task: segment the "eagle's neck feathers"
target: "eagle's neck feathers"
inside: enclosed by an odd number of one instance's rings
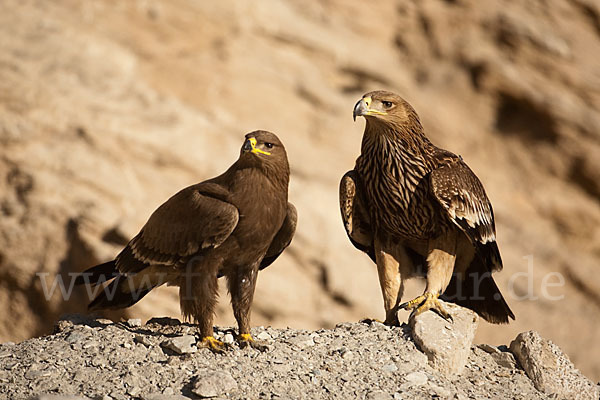
[[[403,202],[408,202],[410,196],[421,180],[425,176],[433,169],[435,160],[434,155],[435,147],[425,136],[421,125],[417,120],[409,124],[389,124],[367,121],[361,147],[361,155],[358,164],[365,164],[363,168],[359,168],[373,176],[368,177],[377,181],[383,180],[387,186],[398,186]]]

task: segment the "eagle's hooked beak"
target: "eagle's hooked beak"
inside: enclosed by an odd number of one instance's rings
[[[366,97],[359,100],[354,107],[354,111],[352,114],[352,118],[355,122],[356,121],[356,117],[360,117],[364,115],[368,115],[369,111],[369,104],[371,104],[371,99],[370,97]]]
[[[385,115],[388,113],[370,108],[372,101],[372,97],[364,97],[357,102],[354,108],[353,113],[353,120],[355,121],[357,116]]]
[[[250,138],[246,139],[243,145],[242,149],[244,152],[251,151],[253,148]]]

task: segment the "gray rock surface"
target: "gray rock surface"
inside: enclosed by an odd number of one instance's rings
[[[434,312],[425,312],[411,320],[412,336],[418,347],[427,355],[430,365],[441,372],[450,375],[459,374],[463,371],[471,351],[471,346],[478,326],[478,316],[470,310],[453,304],[441,302],[446,310],[452,315],[453,321],[447,321]]]
[[[594,384],[577,370],[566,355],[553,343],[540,337],[536,331],[521,332],[510,345],[510,349],[514,354],[539,391],[549,394],[556,395],[560,398],[597,400],[600,396],[598,386]]]
[[[252,336],[264,338],[270,349],[263,353],[250,349],[240,349],[235,341],[225,354],[217,355],[206,349],[199,349],[195,353],[180,355],[160,345],[171,339],[187,335],[198,337],[195,326],[166,318],[154,319],[139,327],[132,327],[125,323],[111,323],[78,317],[60,323],[55,334],[10,345],[0,344],[0,399],[25,399],[44,394],[120,400],[139,398],[143,400],[174,400],[201,396],[234,399],[270,399],[275,398],[298,399],[467,399],[471,398],[516,399],[546,399],[550,397],[538,391],[522,369],[499,365],[490,353],[476,346],[469,348],[467,362],[461,375],[449,377],[431,366],[426,355],[419,350],[412,339],[408,325],[392,328],[380,324],[344,323],[333,328],[313,331],[256,327],[252,331]],[[220,340],[232,330],[215,328],[215,336]],[[71,343],[66,339],[76,337],[77,341]]]

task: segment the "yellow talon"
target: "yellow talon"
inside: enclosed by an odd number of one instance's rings
[[[253,341],[251,334],[240,334],[239,336],[240,340],[247,341]]]
[[[212,336],[207,336],[202,339],[202,342],[201,347],[210,349],[211,350],[216,353],[222,353],[226,350],[228,346],[224,343],[218,340]]]
[[[409,318],[412,319],[424,312],[428,310],[432,310],[437,312],[441,316],[445,319],[452,321],[452,317],[443,307],[438,299],[439,295],[433,293],[427,292],[422,295],[414,299],[404,303],[399,306],[399,308],[409,310],[413,310]]]
[[[255,341],[249,333],[244,333],[246,334],[240,334],[238,337],[238,341],[240,348],[252,347],[253,348],[262,352],[266,351],[268,348],[267,346],[261,343]]]

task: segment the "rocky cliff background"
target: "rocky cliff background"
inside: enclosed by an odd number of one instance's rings
[[[254,307],[253,324],[303,328],[331,327],[339,322],[383,315],[375,267],[346,238],[339,216],[337,194],[338,179],[352,166],[359,150],[364,121],[351,122],[352,106],[364,92],[384,87],[402,94],[417,110],[433,142],[463,156],[483,182],[495,209],[499,242],[506,268],[496,278],[518,319],[507,326],[480,325],[476,341],[507,344],[518,332],[534,329],[561,346],[584,373],[599,381],[600,281],[597,277],[600,251],[600,4],[594,0],[507,0],[503,1],[447,0],[364,2],[339,0],[308,2],[297,0],[252,2],[172,0],[87,1],[3,0],[0,4],[0,341],[17,341],[49,332],[59,314],[84,310],[88,299],[84,289],[76,289],[65,303],[57,282],[58,276],[69,290],[70,274],[113,257],[160,203],[181,188],[224,171],[237,157],[244,133],[260,128],[276,132],[286,145],[293,171],[289,199],[297,205],[300,219],[296,239],[278,262],[260,275]],[[115,317],[179,316],[176,290],[164,287]],[[225,291],[219,306],[218,324],[233,324]],[[417,294],[423,286],[417,281],[407,289],[406,297]]]

